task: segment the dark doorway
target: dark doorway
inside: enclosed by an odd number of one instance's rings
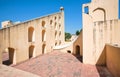
[[[44,43],[42,46],[42,54],[44,54],[46,50],[46,45]]]
[[[69,50],[67,50],[67,53],[71,53],[71,51]]]
[[[9,65],[13,64],[15,57],[15,52],[14,48],[7,48],[7,51],[4,51],[2,54],[3,64],[5,65]]]
[[[78,44],[76,47],[76,55],[80,55],[80,46]]]
[[[32,58],[33,57],[34,47],[32,44],[29,48],[29,58]]]
[[[80,47],[81,46],[77,45],[76,45],[75,49],[76,47],[75,54],[76,58],[81,62],[84,62],[82,61],[83,59],[80,52]]]

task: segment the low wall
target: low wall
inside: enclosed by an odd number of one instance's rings
[[[61,48],[57,49],[53,49],[64,53],[68,53],[70,50],[70,53],[73,53],[73,44],[69,44],[71,45]]]
[[[107,67],[112,74],[116,77],[120,77],[120,47],[111,45],[106,45],[106,63]]]

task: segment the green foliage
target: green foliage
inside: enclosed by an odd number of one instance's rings
[[[77,37],[80,33],[80,31],[78,29],[76,32]]]
[[[71,38],[71,34],[66,32],[65,33],[65,41],[69,40]]]
[[[82,28],[80,31],[81,34],[82,30]]]

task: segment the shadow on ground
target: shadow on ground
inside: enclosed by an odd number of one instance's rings
[[[75,56],[82,64],[83,62],[83,57],[79,55],[72,55]]]
[[[12,64],[9,60],[5,60],[4,62],[3,60],[3,64],[8,66]]]
[[[109,71],[106,66],[100,66],[96,65],[96,68],[98,72],[100,77],[114,77]]]
[[[105,65],[104,66],[102,65],[101,67],[100,65],[97,65],[95,67],[97,72],[98,72],[99,77],[113,77],[113,75],[109,71]],[[79,55],[73,55],[74,57],[76,57],[77,60],[79,60],[81,63],[83,63],[83,57]],[[93,72],[95,72],[94,70]],[[85,64],[82,64],[85,65]],[[90,71],[87,71],[90,72]],[[85,68],[86,66],[84,68]],[[92,66],[91,66],[92,67]],[[91,69],[92,69],[92,68]],[[94,69],[94,68],[93,68]],[[88,69],[89,70],[89,69]],[[85,77],[86,77],[86,76]]]

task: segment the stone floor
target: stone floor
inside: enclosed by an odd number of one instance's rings
[[[1,65],[0,63],[0,77],[40,77],[40,76],[27,72],[17,69],[13,68],[9,66]]]
[[[69,53],[62,53],[57,51],[53,51],[53,52],[43,55],[39,56],[35,58],[31,58],[31,59],[21,63],[17,64],[18,65],[14,65],[11,67],[15,67],[15,68],[30,72],[34,74],[38,75],[42,77],[113,77],[109,72],[106,67],[99,66],[95,66],[81,63],[80,59],[81,60],[80,58],[79,60],[77,56],[77,58]]]

